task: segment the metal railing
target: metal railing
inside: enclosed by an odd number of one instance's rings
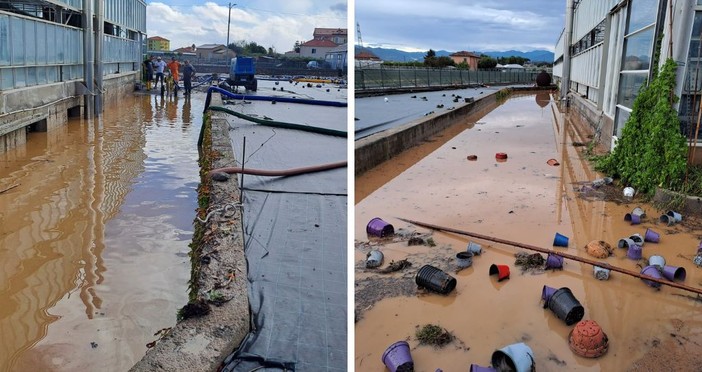
[[[355,90],[411,88],[443,87],[485,84],[530,84],[535,82],[540,70],[479,70],[475,71],[462,69],[445,69],[382,67],[383,68],[355,69]]]

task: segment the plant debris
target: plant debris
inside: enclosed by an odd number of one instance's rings
[[[423,239],[420,237],[412,237],[407,241],[407,245],[410,246],[423,245],[425,244]]]
[[[425,344],[432,345],[438,347],[442,347],[449,343],[453,341],[454,337],[450,332],[440,326],[431,324],[427,324],[422,327],[417,326],[416,336],[420,344]]]
[[[541,254],[537,253],[530,254],[525,252],[519,252],[515,254],[516,259],[514,264],[521,268],[522,272],[531,271],[539,271],[543,270],[546,261]]]
[[[178,315],[178,320],[181,321],[189,318],[207,315],[210,311],[210,305],[203,299],[199,299],[189,303],[179,310]]]
[[[411,262],[407,261],[407,259],[401,259],[403,260],[396,261],[392,260],[389,266],[383,269],[377,271],[384,274],[399,271],[412,266]]]

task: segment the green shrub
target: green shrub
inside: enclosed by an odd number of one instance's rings
[[[677,64],[669,58],[659,72],[648,85],[644,85],[634,101],[633,110],[623,129],[622,134],[614,151],[596,162],[596,169],[611,175],[616,176],[642,193],[653,195],[658,186],[669,188],[679,188],[682,184],[687,162],[687,149],[685,138],[680,132],[680,125],[677,113],[672,106],[678,99],[674,94]]]

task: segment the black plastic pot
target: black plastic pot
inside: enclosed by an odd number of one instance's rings
[[[584,315],[584,308],[572,293],[570,289],[566,287],[564,287],[557,290],[550,298],[548,304],[549,309],[560,319],[564,321],[569,326],[581,320]]]
[[[439,269],[430,265],[425,265],[416,273],[415,281],[418,286],[442,294],[448,294],[455,288],[457,283],[456,279]]]

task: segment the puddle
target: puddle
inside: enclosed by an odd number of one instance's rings
[[[398,228],[429,232],[396,219],[402,217],[546,248],[552,248],[555,232],[571,238],[565,253],[590,258],[583,248],[590,240],[604,240],[615,246],[619,238],[651,228],[661,233],[661,244],[645,243],[643,257],[659,254],[670,264],[687,268],[686,286],[702,288],[702,272],[690,261],[702,235],[700,220],[689,218],[671,228],[657,224],[659,212],[650,205],[624,200],[612,185],[586,195],[579,192],[583,183],[598,177],[578,155],[585,148],[572,146],[573,141],[588,142],[575,131],[571,121],[545,104],[542,94],[513,97],[481,118],[471,117],[430,141],[356,179],[356,184],[375,185],[358,192],[355,210],[356,280],[355,368],[366,371],[384,371],[381,356],[386,347],[398,340],[408,340],[417,371],[466,370],[472,362],[486,367],[494,350],[513,343],[526,342],[535,353],[536,367],[539,371],[590,370],[665,369],[672,365],[695,369],[701,358],[688,350],[700,350],[702,335],[699,331],[702,303],[683,296],[691,294],[665,285],[658,291],[644,285],[640,279],[613,272],[608,282],[595,280],[592,266],[565,259],[564,270],[524,274],[515,264],[515,254],[523,249],[439,231],[432,235],[437,246],[408,246],[406,241],[370,243],[385,253],[384,269],[391,260],[408,259],[413,267],[391,274],[378,274],[362,267],[369,248],[365,224],[377,215]],[[568,347],[568,335],[573,326],[568,326],[540,304],[541,286],[569,287],[585,309],[584,319],[596,320],[610,339],[609,353],[598,359],[586,359],[575,355]],[[458,279],[456,290],[446,296],[427,293],[414,286],[414,275],[421,266],[430,262]],[[444,327],[460,340],[441,349],[417,345],[415,327],[430,323]],[[483,254],[473,258],[473,266],[456,273],[454,255],[466,249],[469,240],[483,245]],[[638,262],[627,259],[625,250],[616,248],[613,257],[606,259],[609,264],[639,272]],[[649,216],[640,226],[624,222],[623,215],[641,204]],[[511,278],[499,283],[487,274],[492,263],[510,266]],[[673,364],[663,362],[662,355],[677,356]],[[507,153],[507,161],[497,162],[496,153]],[[560,166],[547,165],[548,159],[556,159]],[[477,155],[477,161],[466,160],[471,153]]]
[[[0,271],[0,371],[41,370],[63,371],[86,370],[128,370],[146,351],[146,344],[156,339],[154,333],[175,323],[177,309],[187,302],[187,284],[190,268],[188,255],[198,184],[197,145],[204,94],[194,94],[193,99],[146,96],[124,98],[119,107],[107,107],[101,120],[72,119],[67,125],[47,133],[29,133],[28,144],[0,156],[0,190],[15,185],[20,185],[0,195],[0,261],[4,267]]]

